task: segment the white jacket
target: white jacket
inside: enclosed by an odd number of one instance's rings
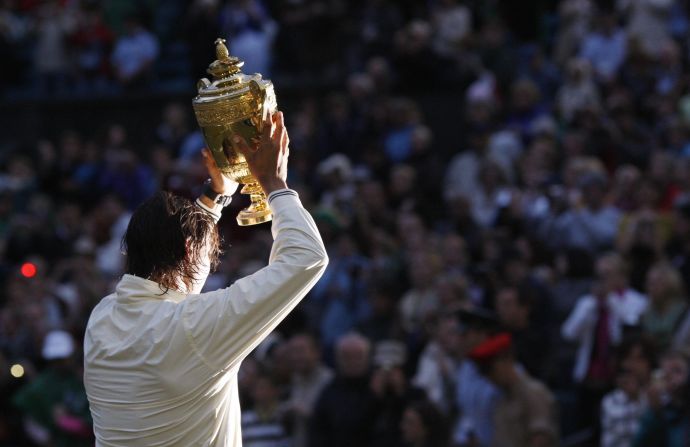
[[[242,445],[237,379],[240,363],[278,324],[298,303],[322,275],[329,260],[315,224],[293,191],[283,190],[269,197],[273,215],[272,232],[274,241],[268,266],[226,288],[207,293],[188,295],[172,290],[163,294],[157,283],[131,275],[124,275],[114,293],[104,298],[93,310],[86,330],[84,347],[85,363],[84,379],[93,417],[97,446],[227,446],[238,447]]]
[[[578,299],[573,310],[562,326],[561,333],[564,339],[578,342],[579,344],[573,375],[575,382],[581,382],[585,377],[588,370],[594,342],[598,314],[597,307],[597,298],[591,295],[586,295]],[[612,293],[606,298],[609,309],[609,332],[612,344],[617,344],[621,341],[623,325],[638,325],[641,316],[647,308],[647,297],[631,289],[626,289],[622,294]]]

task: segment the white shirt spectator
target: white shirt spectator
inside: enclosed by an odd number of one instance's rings
[[[115,46],[112,57],[112,62],[115,69],[121,77],[129,79],[136,76],[157,58],[159,51],[159,46],[156,37],[150,32],[142,28],[138,28],[131,34],[125,35],[119,38]]]
[[[605,396],[602,401],[601,408],[602,431],[601,438],[601,447],[615,447],[631,445],[639,426],[639,421],[645,408],[645,403],[642,393],[636,400],[632,400],[622,389],[616,389]]]
[[[597,298],[592,295],[586,295],[578,299],[573,310],[561,328],[561,333],[564,339],[579,342],[573,374],[574,381],[579,382],[585,379],[590,365],[595,338],[598,314],[598,307]],[[621,342],[623,326],[628,325],[634,326],[639,324],[641,315],[646,311],[648,303],[647,297],[629,288],[620,293],[611,293],[606,298],[609,314],[609,330],[610,342],[615,345]]]
[[[588,34],[583,43],[580,52],[580,56],[590,62],[597,76],[606,80],[612,80],[616,75],[626,56],[627,46],[627,38],[623,30],[616,30],[610,34],[599,32]]]

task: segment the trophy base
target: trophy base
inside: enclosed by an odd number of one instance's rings
[[[239,226],[249,226],[267,222],[272,220],[272,215],[271,210],[267,208],[264,210],[250,210],[251,207],[241,211],[237,216],[236,219]]]

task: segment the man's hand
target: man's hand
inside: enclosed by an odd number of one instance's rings
[[[217,165],[213,156],[207,148],[202,148],[202,154],[207,171],[211,180],[211,189],[215,192],[221,195],[225,195],[229,196],[234,194],[239,185],[226,176],[222,175]]]
[[[237,135],[233,138],[233,144],[236,150],[244,155],[251,172],[257,179],[266,194],[279,189],[287,188],[286,180],[289,151],[289,138],[285,126],[282,112],[274,112],[265,119],[259,141],[253,141],[255,147],[251,148],[243,138]]]

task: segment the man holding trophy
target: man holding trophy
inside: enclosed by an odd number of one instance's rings
[[[203,194],[194,202],[162,191],[141,205],[133,214],[124,240],[127,252],[126,272],[111,295],[104,298],[93,310],[86,330],[84,352],[84,379],[93,417],[97,446],[242,446],[237,376],[241,361],[277,326],[320,278],[329,260],[313,219],[302,206],[296,193],[286,187],[289,140],[281,112],[274,112],[276,103],[272,85],[258,74],[247,76],[239,72],[242,63],[228,55],[222,40],[215,42],[218,58],[209,68],[214,82],[202,79],[194,107],[208,146],[203,155],[210,177]],[[222,290],[200,293],[204,283],[219,254],[219,239],[216,226],[222,207],[228,204],[239,183],[245,183],[243,191],[251,195],[252,205],[237,217],[239,225],[251,225],[272,220],[273,245],[268,266]]]

